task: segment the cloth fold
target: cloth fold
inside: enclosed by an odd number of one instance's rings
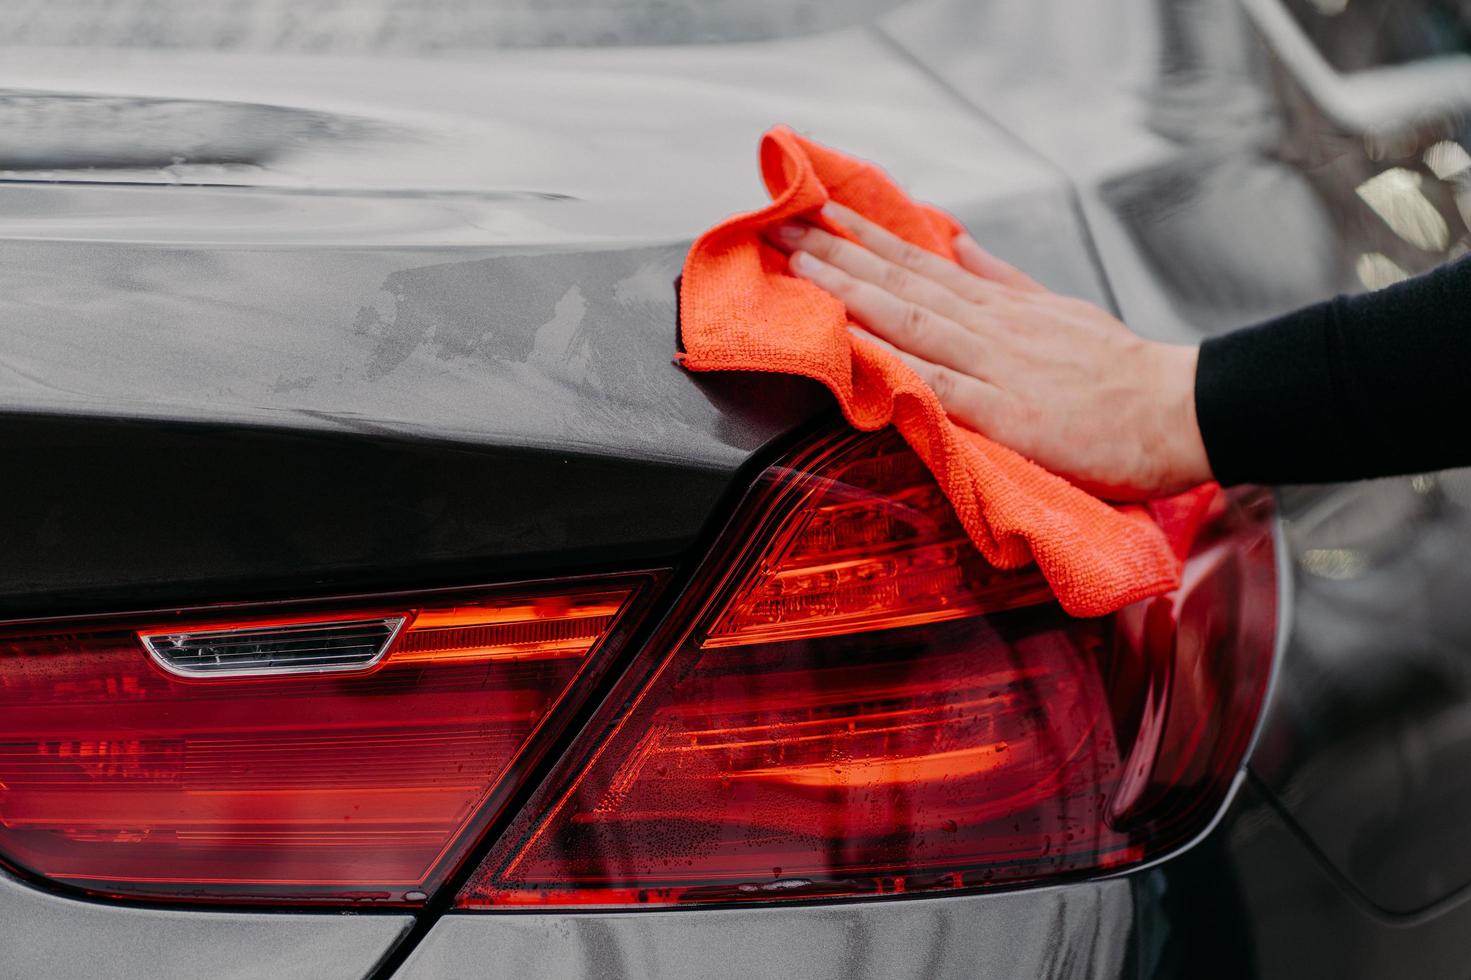
[[[893,425],[928,466],[981,554],[998,568],[1016,568],[1035,561],[1065,610],[1075,616],[1099,616],[1176,587],[1187,543],[1220,492],[1213,484],[1152,506],[1110,506],[994,441],[953,422],[924,381],[893,354],[852,335],[844,304],[823,289],[789,274],[786,255],[763,239],[763,229],[799,217],[847,239],[853,237],[818,211],[831,199],[884,226],[907,241],[954,261],[953,239],[962,227],[943,211],[911,201],[880,169],[777,127],[763,136],[759,166],[773,202],[761,210],[731,217],[703,234],[687,254],[680,286],[681,350],[676,359],[688,370],[778,372],[813,377],[832,391],[849,423],[863,431]]]

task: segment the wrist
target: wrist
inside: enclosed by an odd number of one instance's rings
[[[1201,433],[1196,410],[1195,385],[1199,354],[1199,345],[1161,345],[1163,365],[1162,389],[1164,398],[1159,415],[1165,431],[1162,439],[1165,465],[1162,482],[1166,491],[1182,490],[1211,480],[1213,476]]]

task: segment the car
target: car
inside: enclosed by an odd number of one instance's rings
[[[1095,620],[1066,617],[1035,572],[986,566],[916,457],[892,434],[847,430],[825,391],[802,378],[682,371],[675,281],[691,239],[728,214],[761,206],[755,145],[776,122],[874,162],[1050,288],[1105,305],[1146,336],[1186,342],[1433,267],[1471,246],[1471,18],[1451,0],[876,0],[830,5],[602,0],[581,6],[393,0],[304,5],[216,0],[18,0],[0,35],[0,919],[0,977],[418,980],[489,978],[1356,978],[1461,976],[1471,947],[1471,569],[1471,477],[1455,471],[1340,486],[1229,489],[1193,541],[1179,591]]]

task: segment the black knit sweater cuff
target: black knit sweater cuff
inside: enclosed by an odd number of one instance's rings
[[[1336,310],[1335,300],[1299,310],[1273,321],[1206,340],[1200,350],[1195,385],[1197,419],[1213,473],[1221,484],[1259,483],[1274,484],[1320,479],[1342,466],[1341,427],[1333,418],[1334,393],[1326,348]]]

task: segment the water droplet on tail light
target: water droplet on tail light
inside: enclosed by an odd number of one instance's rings
[[[996,571],[977,555],[918,459],[893,435],[839,437],[765,473],[698,582],[668,645],[648,649],[548,783],[530,801],[460,895],[461,907],[762,901],[983,887],[1116,869],[1178,846],[1202,830],[1224,800],[1254,730],[1270,666],[1277,603],[1269,496],[1255,492],[1222,497],[1194,545],[1181,591],[1102,619],[1073,620],[1056,605],[1035,570]]]

